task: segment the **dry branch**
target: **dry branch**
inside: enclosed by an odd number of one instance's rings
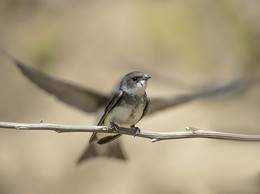
[[[194,138],[201,138],[222,139],[226,140],[245,141],[260,141],[260,135],[249,135],[245,134],[227,133],[222,132],[210,131],[198,129],[191,127],[186,127],[186,131],[176,132],[158,132],[140,131],[140,133],[136,134],[133,133],[133,130],[126,128],[120,128],[117,130],[111,127],[105,126],[84,126],[66,125],[62,125],[46,123],[41,122],[37,124],[20,123],[8,122],[0,122],[0,128],[11,128],[19,130],[49,130],[59,132],[59,133],[64,132],[92,132],[113,133],[117,133],[145,138],[149,138],[151,142],[155,142],[163,140],[177,139]]]

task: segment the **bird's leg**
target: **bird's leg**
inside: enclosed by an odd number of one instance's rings
[[[111,121],[110,123],[113,129],[116,129],[114,130],[119,131],[119,126],[113,122]]]
[[[130,128],[119,127],[118,125],[111,121],[110,124],[113,129],[120,133],[120,132],[123,133],[121,132],[126,133],[130,133],[135,135],[140,133],[140,129],[139,128],[134,126],[135,125],[130,126],[132,127]]]
[[[139,134],[141,130],[139,130],[141,129],[137,127],[133,125],[132,124],[131,129],[134,130],[134,136],[137,134]]]

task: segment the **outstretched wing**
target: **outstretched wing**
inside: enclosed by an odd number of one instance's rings
[[[18,60],[6,53],[15,63],[17,67],[21,70],[24,75],[34,83],[41,88],[57,97],[60,100],[70,105],[78,108],[86,112],[91,113],[96,112],[100,107],[104,107],[108,100],[109,100],[109,96],[105,94],[80,86],[73,84],[67,82],[48,75],[38,71],[25,65]]]
[[[152,98],[150,104],[147,114],[147,115],[152,114],[157,111],[163,110],[164,109],[173,107],[179,105],[183,103],[186,103],[193,100],[201,98],[205,98],[215,96],[222,94],[225,94],[236,90],[243,85],[248,81],[246,78],[240,78],[223,86],[221,86],[217,88],[212,89],[191,94],[175,96],[174,97],[156,98]]]
[[[96,112],[100,107],[104,107],[108,100],[109,100],[109,96],[90,89],[66,82],[50,76],[33,69],[23,64],[19,61],[4,51],[2,51],[14,61],[18,68],[22,71],[24,75],[41,88],[50,93],[54,95],[60,100],[70,105],[78,108],[84,111],[89,113]],[[147,115],[149,115],[155,112],[176,106],[181,104],[186,103],[199,98],[203,98],[210,97],[231,92],[237,89],[247,81],[249,81],[245,78],[239,78],[239,79],[220,87],[214,89],[191,94],[177,96],[173,96],[165,98],[152,98]]]

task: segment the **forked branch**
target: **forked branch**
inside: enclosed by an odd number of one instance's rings
[[[10,128],[20,130],[48,130],[55,131],[59,133],[68,132],[92,132],[113,133],[117,133],[145,138],[149,138],[151,142],[155,142],[163,140],[177,139],[194,138],[202,138],[221,139],[225,140],[246,141],[260,141],[260,135],[252,135],[232,133],[227,133],[214,131],[210,131],[198,129],[191,127],[186,127],[186,131],[176,132],[160,132],[140,131],[140,133],[134,134],[132,129],[124,128],[115,129],[107,126],[86,126],[66,125],[62,125],[46,123],[41,122],[37,124],[20,123],[8,122],[0,122],[0,128]]]

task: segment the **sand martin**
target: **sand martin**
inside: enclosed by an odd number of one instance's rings
[[[149,105],[150,100],[147,96],[146,92],[147,82],[151,77],[139,71],[135,71],[125,75],[119,85],[114,94],[109,101],[99,122],[98,123],[99,126],[103,125],[108,126],[117,126],[131,128],[134,130],[137,130],[136,124],[144,117],[147,112]],[[120,145],[117,141],[111,142],[121,136],[121,134],[94,133],[93,133],[89,141],[89,145],[77,162],[80,163],[89,158],[101,155],[102,156],[114,157],[118,158],[125,159],[125,157],[121,149]],[[101,152],[99,147],[98,149],[98,144],[108,144],[103,146],[103,150]]]

